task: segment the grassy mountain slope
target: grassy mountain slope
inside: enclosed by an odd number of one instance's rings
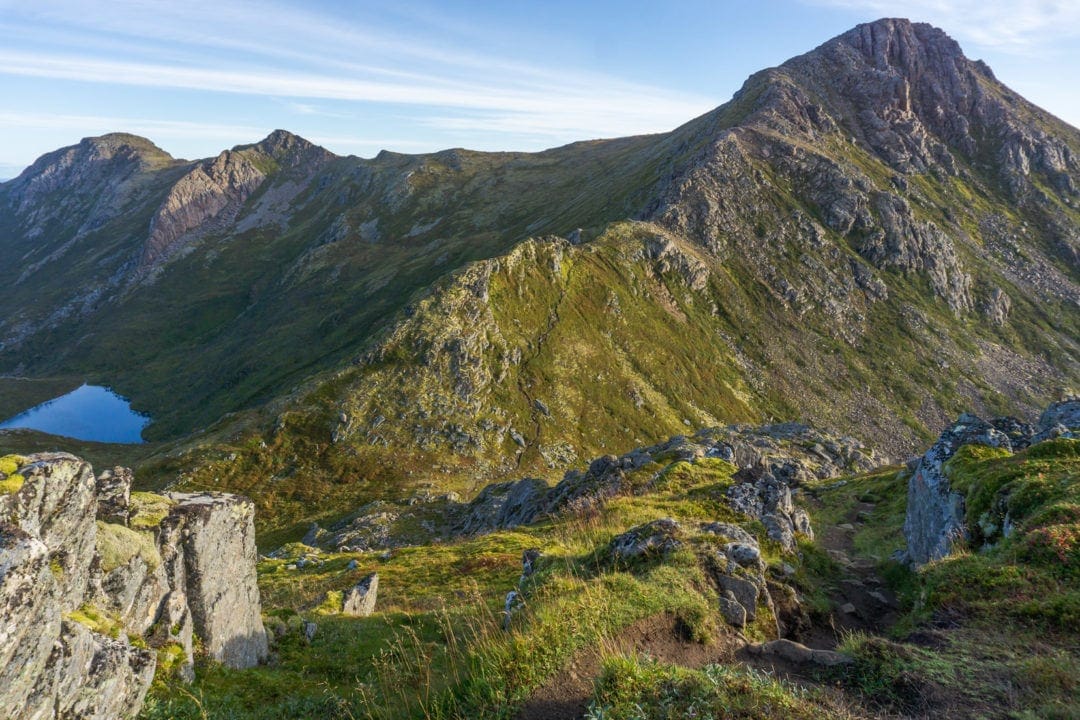
[[[938,29],[887,19],[857,28],[796,59],[752,76],[731,102],[664,135],[574,144],[538,154],[449,152],[339,159],[285,132],[196,164],[174,161],[136,138],[107,136],[43,159],[18,179],[0,186],[1,259],[15,265],[46,256],[0,300],[0,370],[35,377],[83,376],[113,384],[156,418],[149,434],[170,444],[145,449],[144,481],[245,492],[258,499],[263,528],[284,531],[350,511],[359,503],[431,486],[473,493],[489,481],[528,474],[552,475],[611,446],[651,442],[684,428],[733,421],[799,417],[833,430],[872,439],[883,454],[901,458],[962,409],[1023,414],[1080,380],[1080,195],[1080,133],[1017,97]],[[122,158],[100,171],[78,154],[108,155]],[[44,302],[29,302],[37,275],[49,289]]]
[[[3,364],[17,373],[85,375],[114,385],[157,419],[150,435],[162,438],[192,431],[233,410],[267,400],[316,369],[334,365],[357,351],[415,292],[467,261],[498,254],[535,232],[566,232],[632,214],[630,197],[651,183],[663,164],[663,146],[640,138],[579,144],[537,155],[475,153],[458,149],[423,157],[384,153],[372,161],[334,157],[286,133],[276,133],[261,143],[228,151],[218,159],[180,164],[159,153],[145,160],[147,142],[118,136],[90,139],[70,150],[84,166],[104,147],[137,157],[123,182],[97,183],[97,176],[85,169],[63,184],[70,207],[43,226],[37,208],[55,202],[55,196],[33,194],[40,178],[58,172],[51,155],[0,189],[0,217],[7,240],[0,249],[5,263],[28,268],[3,297]],[[225,198],[224,206],[176,237],[161,238],[162,215],[182,216],[204,196]],[[207,177],[202,168],[223,165],[221,177]],[[184,173],[195,176],[184,187],[177,179]],[[233,187],[236,175],[253,187]],[[172,245],[169,253],[155,250],[157,243]]]
[[[746,717],[1072,717],[1076,709],[1077,482],[1080,441],[1059,438],[1014,454],[973,445],[962,449],[947,470],[954,486],[966,494],[972,523],[986,513],[1011,513],[1016,531],[984,552],[973,546],[914,573],[887,560],[892,549],[902,546],[906,471],[894,467],[842,478],[807,479],[796,499],[811,511],[817,539],[801,538],[796,552],[784,552],[724,499],[735,467],[715,458],[657,459],[628,474],[622,492],[536,524],[383,553],[325,553],[296,543],[260,565],[260,584],[279,659],[277,665],[239,672],[203,664],[190,692],[160,677],[142,717],[329,718],[572,717],[577,701],[588,704],[590,718]],[[724,542],[690,530],[698,521],[742,523],[761,544],[771,596],[789,636],[838,647],[853,663],[834,667],[764,661],[741,647],[776,637],[776,617],[765,606],[741,634],[721,621],[709,561]],[[673,517],[687,530],[678,549],[623,563],[612,560],[612,538],[659,517]],[[379,612],[356,619],[336,613],[340,593],[372,570],[380,574]],[[526,602],[512,617],[510,633],[500,630],[503,596],[519,580],[521,551],[536,546],[545,554],[537,572],[520,587]],[[900,604],[875,623],[865,604],[854,611],[872,621],[855,632],[843,602],[895,591]],[[301,633],[305,620],[319,626],[310,643]]]

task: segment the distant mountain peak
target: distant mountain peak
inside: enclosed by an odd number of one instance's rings
[[[241,146],[235,149],[254,149],[272,157],[279,162],[286,165],[317,163],[333,157],[332,153],[300,136],[283,129],[276,129],[265,138],[257,143],[250,145]]]
[[[171,157],[168,153],[160,148],[147,138],[130,133],[120,132],[114,132],[98,136],[83,138],[77,147],[84,149],[96,151],[110,156],[122,151],[128,150],[138,154],[148,154]]]
[[[842,44],[857,50],[878,69],[896,68],[908,72],[917,72],[936,62],[966,60],[960,45],[942,30],[926,23],[914,23],[907,19],[887,18],[859,25],[825,44]]]

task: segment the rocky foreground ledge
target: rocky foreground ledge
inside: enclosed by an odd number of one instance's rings
[[[254,506],[248,499],[226,494],[177,494],[131,493],[131,470],[116,467],[96,477],[90,465],[77,457],[61,453],[0,458],[0,706],[12,720],[78,717],[105,720],[136,715],[157,669],[191,679],[196,636],[208,658],[235,668],[249,667],[265,659],[268,653],[255,570]]]
[[[1080,437],[1080,398],[1069,398],[1049,406],[1034,425],[1009,417],[998,417],[987,421],[967,412],[944,430],[933,446],[922,456],[909,460],[908,496],[904,531],[908,549],[896,558],[913,565],[921,565],[944,558],[968,541],[970,533],[965,516],[965,497],[951,487],[947,464],[964,445],[983,445],[1010,451],[1018,451],[1041,442],[1061,437],[1071,438]],[[1011,532],[1011,519],[1005,514],[999,518],[984,518],[982,522],[988,524],[991,537],[1005,537]]]

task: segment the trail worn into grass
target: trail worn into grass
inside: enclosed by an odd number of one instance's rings
[[[848,632],[864,632],[877,635],[882,634],[895,623],[898,617],[898,603],[895,595],[877,573],[877,562],[870,558],[857,557],[853,540],[854,533],[874,507],[872,503],[860,501],[854,504],[839,524],[819,528],[816,540],[842,571],[835,582],[827,590],[833,608],[826,619],[817,618],[810,628],[790,638],[814,649],[835,650]],[[754,667],[774,673],[779,677],[794,680],[813,680],[816,667],[791,662],[782,658],[753,654],[744,646],[736,655],[738,660]]]
[[[533,693],[516,715],[516,720],[577,720],[585,715],[605,654],[620,653],[646,655],[658,661],[693,668],[700,668],[711,663],[739,662],[771,673],[799,684],[815,684],[814,671],[819,668],[799,665],[780,658],[754,655],[748,652],[745,641],[732,632],[723,634],[716,645],[704,645],[690,640],[677,619],[667,613],[637,622],[602,646],[584,648],[561,670]],[[897,620],[897,599],[876,572],[876,563],[871,559],[855,557],[853,535],[862,518],[875,507],[872,503],[858,502],[839,525],[821,528],[817,540],[842,570],[838,581],[828,589],[834,609],[826,622],[816,622],[811,628],[794,639],[814,649],[836,650],[846,632],[859,631],[881,634]]]
[[[741,642],[730,636],[723,636],[717,643],[706,645],[692,640],[683,624],[671,614],[664,613],[637,622],[601,645],[582,648],[566,666],[533,693],[516,715],[516,720],[576,720],[584,716],[593,693],[595,679],[599,678],[605,654],[643,654],[661,662],[699,669],[711,663],[730,661]]]

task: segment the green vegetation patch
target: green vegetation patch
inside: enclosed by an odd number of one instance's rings
[[[709,665],[699,671],[662,663],[645,658],[617,656],[606,660],[586,717],[590,720],[670,720],[676,718],[694,718],[704,720],[753,719],[846,718],[849,714],[824,693],[782,681],[751,668],[726,665]]]
[[[161,564],[161,558],[151,533],[131,529],[119,525],[97,521],[97,549],[101,559],[101,567],[103,572],[107,573],[130,562],[136,556],[140,556],[153,571]]]
[[[612,643],[636,623],[668,615],[691,643],[712,644],[728,631],[718,612],[718,599],[704,557],[716,555],[715,538],[697,531],[698,522],[725,520],[739,522],[760,536],[764,529],[735,516],[723,499],[733,468],[720,460],[676,462],[662,479],[664,466],[652,463],[623,493],[582,513],[570,513],[529,526],[449,542],[393,549],[388,552],[327,553],[295,542],[285,546],[283,556],[258,563],[260,590],[279,663],[237,672],[199,660],[196,684],[190,688],[168,681],[156,685],[143,712],[143,718],[199,718],[200,706],[226,717],[246,718],[504,718],[581,653]],[[676,517],[685,531],[683,546],[664,557],[626,567],[612,565],[609,544],[619,533],[661,517]],[[339,614],[342,593],[371,571],[380,574],[377,613],[363,619]],[[755,639],[775,636],[775,619],[760,607],[757,622],[743,631]],[[534,575],[519,586],[522,550],[535,547],[543,551]],[[515,588],[524,600],[510,616],[509,631],[504,630],[503,600]],[[304,636],[303,625],[312,620],[319,627],[310,642]]]
[[[138,529],[156,528],[167,516],[171,508],[176,502],[160,494],[147,492],[131,492],[129,506],[129,524],[131,528]]]
[[[65,618],[78,623],[99,634],[115,639],[119,638],[124,627],[120,620],[90,603],[85,603],[75,610],[65,614]]]
[[[25,481],[25,477],[16,471],[25,464],[25,459],[23,456],[11,454],[0,457],[0,495],[14,494],[21,490]]]
[[[0,457],[0,474],[9,475],[14,474],[25,462],[25,457],[13,454]]]
[[[17,473],[13,473],[0,480],[0,495],[13,494],[21,490],[25,482],[25,477]]]

